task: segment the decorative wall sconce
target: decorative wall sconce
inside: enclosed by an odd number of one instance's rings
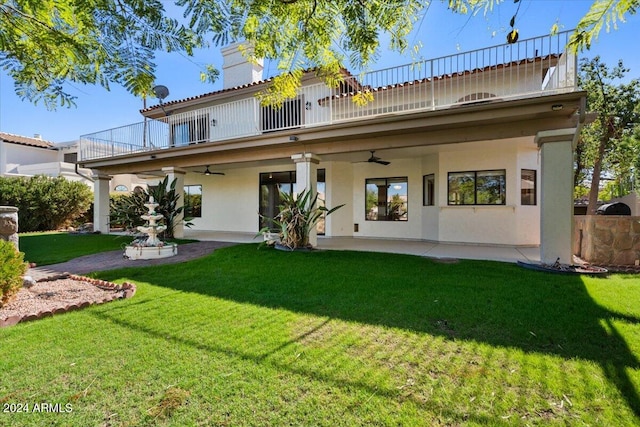
[[[289,138],[290,141],[294,141],[294,142],[299,140],[299,138],[297,136],[293,135],[292,134]]]
[[[217,123],[216,119],[211,119],[211,125],[212,127],[216,127]]]
[[[307,110],[311,110],[312,104],[310,101],[307,101],[305,104],[305,109]]]

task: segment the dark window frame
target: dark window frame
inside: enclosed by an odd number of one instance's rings
[[[487,170],[467,171],[462,171],[448,172],[447,181],[447,206],[505,206],[506,204],[507,193],[506,186],[506,169],[485,169]],[[502,203],[478,203],[478,174],[490,173],[488,172],[502,172],[501,176],[503,177],[501,196],[502,194]],[[464,174],[469,175],[473,174],[473,203],[463,203],[462,201],[457,203],[452,202],[451,197],[451,175],[461,175]]]
[[[423,206],[435,206],[435,174],[428,174],[423,176]]]
[[[202,218],[202,184],[190,184],[188,185],[184,185],[183,189],[184,197],[184,211],[185,217],[194,218]],[[200,203],[194,211],[194,205],[193,207],[189,201],[188,203],[189,198],[192,194],[189,191],[189,187],[199,187],[200,194],[196,193],[192,195],[199,195],[200,197]]]
[[[285,100],[281,107],[267,105],[261,107],[260,114],[260,124],[262,133],[267,133],[290,129],[300,128],[304,123],[304,109],[305,105],[302,97],[296,97],[296,98]]]
[[[397,177],[373,178],[365,178],[365,196],[364,205],[365,221],[375,221],[392,222],[407,223],[408,221],[409,193],[408,176],[401,176]],[[385,196],[386,203],[385,208],[386,213],[382,219],[379,215],[376,219],[370,219],[368,214],[369,208],[367,202],[367,186],[370,184],[376,184],[368,181],[384,181],[384,185],[387,189],[394,183],[404,183],[406,186],[406,200],[405,204],[406,208],[404,214],[395,219],[391,215],[392,211],[390,207],[389,197],[388,192]],[[378,199],[377,206],[380,207],[380,198],[378,194]]]
[[[207,142],[210,140],[210,131],[209,114],[204,114],[193,118],[178,119],[170,123],[170,137],[171,147],[179,147],[198,143]],[[188,136],[188,141],[178,140],[178,137],[183,134],[177,130],[186,125],[187,126]]]
[[[526,169],[522,168],[520,172],[520,180],[521,206],[537,206],[537,170],[533,169]],[[529,192],[523,188],[523,183],[524,179],[523,174],[526,172],[533,174],[533,191]],[[532,203],[528,202],[532,195]]]

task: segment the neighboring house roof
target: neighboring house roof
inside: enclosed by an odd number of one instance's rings
[[[51,142],[42,139],[36,138],[26,137],[18,135],[2,132],[0,132],[0,140],[11,143],[42,148],[53,148],[54,144]]]
[[[164,102],[162,105],[164,107],[172,106],[191,101],[218,96],[218,95],[235,91],[251,87],[255,87],[265,85],[273,81],[273,77],[271,77],[266,79],[242,85],[194,96],[178,100]],[[160,110],[162,106],[159,104],[139,111],[143,114],[152,111]],[[344,68],[340,70],[345,77],[352,77],[352,74],[348,70]],[[308,69],[303,71],[305,73],[310,73],[314,71],[314,69]]]

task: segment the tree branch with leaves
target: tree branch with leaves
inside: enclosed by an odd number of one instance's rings
[[[300,85],[303,70],[313,69],[329,86],[336,86],[343,79],[342,66],[364,70],[379,58],[383,36],[389,37],[389,48],[400,52],[408,48],[408,36],[427,11],[431,2],[426,0],[175,0],[175,4],[183,10],[184,25],[166,15],[162,0],[0,0],[0,66],[14,81],[18,96],[35,103],[42,102],[49,108],[75,105],[69,84],[98,84],[108,89],[111,84],[119,84],[136,96],[150,95],[155,77],[155,53],[161,51],[192,53],[195,48],[244,40],[254,47],[245,53],[250,60],[259,58],[277,60],[281,74],[261,96],[266,103],[277,103],[292,95]],[[636,13],[640,0],[595,0],[570,41],[575,50],[587,49],[603,28],[614,28],[630,14]],[[490,13],[502,5],[502,0],[442,0],[452,12],[469,14]],[[201,74],[202,81],[213,81],[218,75],[218,70],[210,63]],[[515,14],[510,23],[513,31],[517,32]]]
[[[621,60],[613,69],[601,62],[599,56],[592,59],[585,59],[580,63],[579,86],[587,92],[587,110],[597,112],[597,117],[594,122],[584,127],[581,133],[577,153],[579,157],[577,163],[583,170],[577,170],[575,175],[586,176],[584,169],[590,168],[591,172],[591,179],[589,197],[589,214],[595,214],[602,175],[604,170],[612,171],[612,159],[619,157],[620,149],[624,146],[623,141],[634,134],[640,125],[640,80],[634,79],[627,83],[621,83],[629,70],[624,67]]]

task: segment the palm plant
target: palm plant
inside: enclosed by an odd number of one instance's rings
[[[309,237],[311,232],[322,218],[334,212],[345,205],[340,205],[330,209],[324,206],[317,206],[318,194],[310,189],[306,189],[298,194],[280,193],[280,197],[281,203],[279,207],[279,213],[273,218],[273,222],[279,230],[280,244],[285,247],[292,250],[299,248],[310,248]],[[269,232],[269,227],[265,227],[258,233],[261,234]]]
[[[179,217],[184,211],[184,206],[178,207],[178,202],[181,196],[176,190],[176,178],[170,184],[167,175],[163,180],[156,186],[151,186],[148,191],[136,192],[117,198],[111,199],[111,223],[122,225],[127,229],[133,231],[140,225],[144,225],[145,221],[140,217],[147,213],[147,208],[143,205],[148,202],[150,196],[153,196],[155,202],[159,204],[155,211],[164,216],[163,221],[167,228],[164,233],[165,238],[173,238],[174,227],[179,223]],[[184,226],[189,228],[192,224],[188,218],[184,218]]]

